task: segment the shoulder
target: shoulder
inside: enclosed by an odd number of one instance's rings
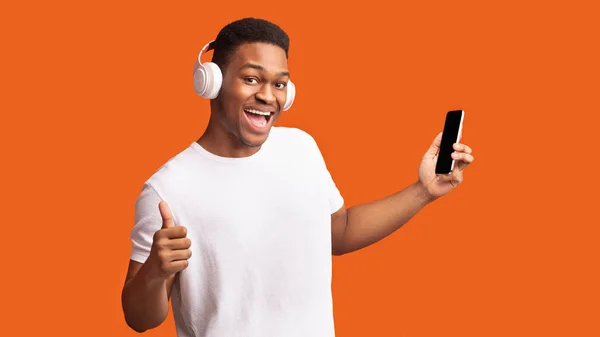
[[[276,144],[275,146],[280,154],[286,154],[282,157],[292,157],[305,163],[314,163],[322,168],[324,159],[319,146],[315,137],[308,132],[302,129],[293,127],[278,127],[272,129],[272,144]]]
[[[171,157],[154,171],[147,179],[144,183],[144,187],[150,187],[157,192],[165,186],[172,185],[177,186],[179,182],[184,183],[190,172],[192,172],[197,165],[198,156],[193,143]]]
[[[316,142],[314,138],[311,134],[304,130],[296,127],[283,127],[273,127],[271,131],[271,137],[273,138],[274,142],[281,143],[288,145],[304,146],[314,150],[315,145],[316,147]]]

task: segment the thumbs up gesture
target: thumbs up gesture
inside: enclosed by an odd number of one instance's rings
[[[147,262],[149,263],[154,276],[165,280],[171,278],[177,273],[185,269],[188,265],[188,261],[192,253],[190,249],[191,243],[190,239],[186,237],[187,233],[187,229],[182,226],[175,226],[173,220],[172,214],[166,202],[162,201],[159,204],[159,208],[162,219],[162,227],[154,233],[152,248]]]

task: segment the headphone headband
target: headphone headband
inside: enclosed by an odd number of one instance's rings
[[[201,58],[204,53],[212,49],[213,49],[212,42],[213,44],[214,40],[209,42],[201,49],[201,50],[198,57],[198,61],[201,65],[202,63]]]

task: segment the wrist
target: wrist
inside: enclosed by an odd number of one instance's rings
[[[436,198],[432,195],[424,184],[419,180],[417,182],[412,185],[415,189],[417,198],[423,206],[425,206],[430,203],[434,201]]]
[[[142,279],[142,283],[148,288],[155,288],[164,287],[167,280],[167,278],[161,276],[156,272],[157,268],[153,268],[149,261],[146,261],[140,269],[139,273]]]

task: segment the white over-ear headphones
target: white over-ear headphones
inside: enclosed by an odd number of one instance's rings
[[[194,88],[197,94],[203,98],[212,99],[217,97],[222,84],[222,73],[217,64],[210,62],[202,63],[201,58],[204,53],[209,50],[210,46],[213,41],[211,41],[204,46],[200,52],[195,66],[194,77]],[[287,88],[287,94],[286,101],[283,108],[284,111],[288,110],[292,105],[296,94],[295,85],[288,79]]]

